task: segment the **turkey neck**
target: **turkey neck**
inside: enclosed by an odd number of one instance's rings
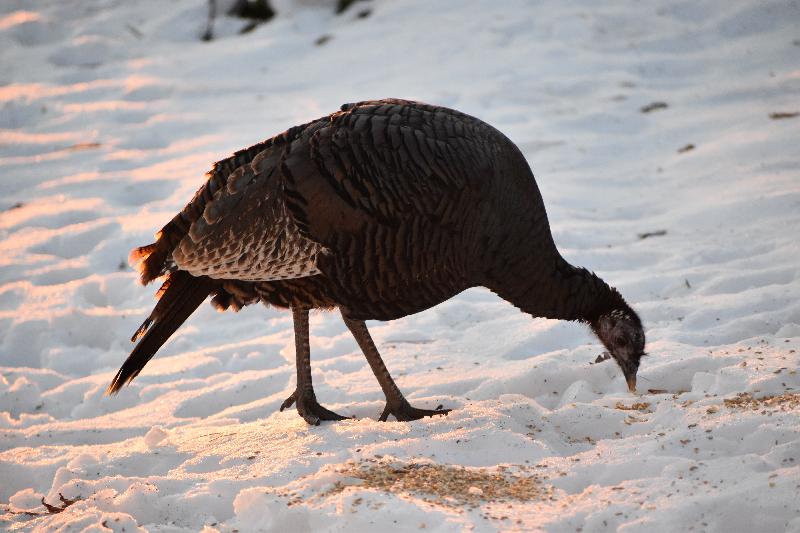
[[[619,293],[600,278],[586,269],[573,266],[562,257],[551,243],[546,251],[541,247],[521,246],[515,253],[499,260],[504,263],[488,285],[491,290],[510,303],[535,317],[565,320],[576,320],[592,324],[602,315],[616,309],[625,309],[627,306]]]

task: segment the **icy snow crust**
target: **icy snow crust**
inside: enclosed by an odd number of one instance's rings
[[[800,531],[800,416],[797,367],[800,344],[800,116],[800,39],[797,2],[545,2],[374,1],[333,16],[334,2],[275,2],[277,18],[241,36],[242,20],[218,18],[214,42],[200,42],[207,6],[202,0],[70,2],[6,0],[0,8],[0,530],[127,531],[362,531],[389,527],[443,531],[513,529],[556,531]],[[416,99],[461,109],[498,127],[521,147],[539,180],[556,242],[569,261],[592,269],[624,293],[646,323],[649,353],[640,373],[640,398],[630,395],[614,362],[592,363],[602,349],[582,325],[530,318],[484,289],[472,289],[433,309],[395,322],[371,324],[373,335],[402,389],[416,406],[454,408],[450,416],[407,423],[376,421],[384,402],[379,387],[337,313],[312,315],[312,357],[316,392],[323,405],[358,419],[308,428],[295,412],[276,412],[295,385],[290,314],[257,306],[233,315],[203,305],[132,384],[112,399],[102,393],[131,347],[128,339],[152,306],[155,287],[142,288],[124,261],[130,248],[145,243],[189,199],[213,161],[348,102],[385,96]],[[462,465],[475,477],[537,475],[540,497],[487,501],[493,485],[472,486],[458,498],[373,484],[352,474],[368,465],[457,475]]]

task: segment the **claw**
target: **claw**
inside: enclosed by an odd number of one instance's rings
[[[287,408],[291,407],[295,402],[296,400],[296,396],[297,392],[295,391],[282,403],[279,410],[282,412],[283,411]]]
[[[407,401],[403,400],[404,401],[395,403],[388,401],[379,419],[381,421],[387,421],[389,414],[393,415],[398,421],[408,421],[417,420],[427,416],[442,415],[446,416],[452,409],[443,409],[441,404],[434,410],[420,409],[411,406]]]
[[[318,403],[313,392],[304,392],[297,389],[280,405],[280,412],[294,404],[301,417],[310,425],[319,425],[321,420],[332,421],[344,420],[348,418],[329,410]]]

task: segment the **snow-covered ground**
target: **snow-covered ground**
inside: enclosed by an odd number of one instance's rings
[[[523,2],[379,1],[357,3],[336,17],[334,1],[276,0],[277,18],[241,36],[242,20],[218,17],[212,42],[200,42],[207,10],[204,0],[3,0],[0,11],[0,530],[91,531],[411,530],[684,531],[800,531],[800,149],[800,13],[798,1]],[[631,396],[613,362],[593,363],[602,348],[582,325],[529,318],[484,289],[472,289],[435,308],[391,323],[371,323],[373,334],[400,386],[418,407],[452,406],[448,418],[379,423],[384,396],[337,313],[312,314],[312,359],[317,396],[327,407],[358,419],[309,427],[293,412],[276,411],[295,386],[290,314],[260,306],[222,315],[203,305],[130,386],[111,399],[103,391],[131,348],[129,337],[150,310],[154,287],[141,288],[125,260],[131,247],[145,243],[189,199],[213,161],[347,102],[384,97],[410,98],[457,108],[492,123],[519,144],[535,171],[558,246],[571,262],[591,268],[622,291],[646,322],[649,355],[640,372],[640,396]]]

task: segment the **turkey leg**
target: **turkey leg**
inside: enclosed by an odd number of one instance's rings
[[[380,355],[363,320],[356,320],[348,317],[346,312],[342,311],[343,320],[353,335],[365,356],[386,397],[386,405],[379,420],[386,421],[390,413],[399,421],[407,421],[420,419],[426,416],[445,415],[451,410],[438,408],[433,410],[419,409],[411,406],[400,391],[382,360]]]
[[[313,425],[319,425],[320,420],[342,420],[347,418],[331,411],[322,406],[317,402],[313,388],[311,375],[309,333],[309,318],[308,309],[292,307],[296,350],[297,383],[295,391],[284,401],[280,408],[280,412],[294,404],[297,410],[307,423]]]

